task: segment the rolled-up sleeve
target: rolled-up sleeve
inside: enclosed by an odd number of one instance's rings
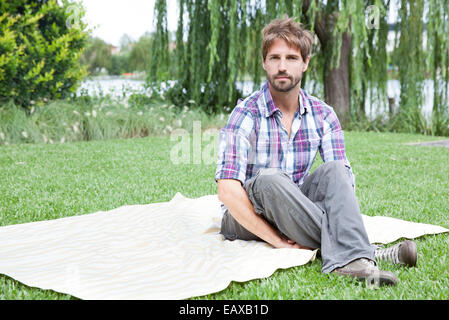
[[[344,134],[339,121],[336,114],[332,108],[329,108],[329,113],[325,117],[323,121],[323,134],[321,144],[319,149],[323,162],[331,161],[336,160],[342,160],[345,164],[352,179],[354,190],[355,188],[355,177],[352,171],[352,169],[346,155],[345,148]]]
[[[246,173],[248,162],[248,155],[251,150],[250,137],[253,130],[254,123],[254,119],[251,113],[247,110],[238,106],[233,111],[226,126],[220,130],[219,138],[217,166],[215,176],[215,180],[222,179],[234,179],[238,180],[243,184],[246,179]]]

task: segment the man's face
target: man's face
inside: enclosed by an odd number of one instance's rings
[[[276,39],[269,49],[264,62],[263,63],[263,67],[267,74],[267,78],[272,88],[280,92],[287,92],[293,89],[300,83],[303,74],[306,70],[310,59],[309,56],[304,62],[303,60],[300,51],[294,47],[289,45],[284,39]]]

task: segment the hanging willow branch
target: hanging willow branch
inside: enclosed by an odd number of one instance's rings
[[[428,23],[427,28],[427,51],[430,53],[426,62],[427,67],[430,72],[434,87],[432,118],[434,125],[431,127],[433,130],[432,134],[443,135],[449,124],[447,120],[449,113],[448,84],[449,70],[449,47],[447,44],[449,40],[449,1],[444,1],[430,0],[427,18]]]
[[[176,75],[177,79],[183,79],[184,75],[185,60],[184,37],[184,7],[185,0],[179,0],[179,8],[180,12],[179,13],[178,24],[176,34],[176,56],[175,60],[177,63],[177,70]]]
[[[221,62],[217,52],[217,48],[218,40],[220,29],[221,24],[223,23],[221,19],[222,16],[220,12],[221,6],[219,1],[208,1],[208,8],[210,12],[211,37],[207,48],[210,53],[209,58],[209,68],[208,81],[211,81],[213,69],[215,62]]]
[[[238,41],[238,13],[238,0],[227,0],[230,1],[229,16],[230,27],[229,34],[229,48],[227,65],[230,72],[228,76],[227,82],[228,86],[228,99],[232,99],[235,83],[237,79],[237,64],[236,57],[237,59]]]
[[[163,81],[168,79],[169,75],[169,37],[167,27],[167,11],[166,0],[157,0],[155,4],[154,11],[154,16],[156,19],[156,33],[154,39],[154,43],[152,47],[153,48],[151,64],[150,65],[150,71],[148,75],[148,79],[150,82],[157,81]]]
[[[311,93],[327,100],[336,110],[342,105],[333,105],[332,101],[342,103],[356,119],[366,116],[365,104],[375,109],[384,110],[387,103],[387,65],[390,61],[398,68],[401,87],[399,117],[404,125],[399,130],[423,132],[427,130],[421,114],[423,99],[423,83],[428,72],[434,83],[435,90],[434,94],[433,121],[439,123],[431,133],[444,133],[444,119],[448,119],[449,47],[449,1],[429,0],[366,0],[362,1],[342,0],[329,1],[315,0],[179,0],[180,13],[176,38],[176,48],[174,53],[168,52],[167,9],[165,0],[157,0],[155,6],[156,30],[149,79],[161,81],[166,80],[169,74],[175,75],[177,84],[171,94],[183,106],[185,99],[193,99],[208,112],[214,112],[233,107],[238,99],[243,97],[237,86],[238,81],[250,78],[254,84],[253,89],[258,90],[264,75],[261,58],[261,29],[273,19],[285,16],[295,16],[299,22],[316,34],[317,42],[314,46],[313,56],[306,73],[307,81],[313,84]],[[396,27],[398,37],[392,54],[386,51],[388,31],[387,11],[393,3],[400,10]],[[369,5],[379,9],[379,25],[374,28],[366,26],[366,11]],[[339,91],[338,80],[350,83],[347,92]],[[172,53],[175,71],[170,73],[168,58]],[[427,43],[423,44],[423,32],[427,32]],[[344,95],[348,96],[347,100],[335,99]]]
[[[396,51],[395,61],[399,68],[399,79],[401,87],[400,100],[400,113],[399,117],[404,121],[400,121],[404,125],[402,129],[409,132],[414,132],[417,130],[423,130],[420,116],[422,103],[423,89],[423,83],[425,76],[425,67],[424,63],[425,59],[422,47],[423,43],[423,25],[422,21],[424,5],[423,0],[401,0],[401,6],[399,12],[400,21],[399,24],[399,44]]]

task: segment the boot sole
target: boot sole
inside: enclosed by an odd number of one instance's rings
[[[363,277],[357,278],[361,281],[365,281],[366,285],[369,287],[391,286],[395,286],[398,282],[398,278],[393,274],[388,272],[382,271],[378,271],[380,272],[377,272],[373,275],[367,277]]]
[[[396,275],[388,271],[381,271],[383,270],[374,271],[373,273],[367,274],[363,272],[347,272],[340,270],[336,270],[332,272],[343,276],[349,276],[353,278],[357,278],[360,281],[364,281],[368,287],[378,287],[388,285],[395,286],[399,280]]]

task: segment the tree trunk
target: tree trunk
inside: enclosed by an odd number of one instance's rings
[[[327,104],[333,107],[343,127],[348,123],[350,115],[350,99],[349,76],[349,60],[351,52],[351,36],[346,33],[342,34],[342,40],[339,64],[337,68],[331,68],[331,59],[326,59],[323,72],[324,86],[324,99]],[[328,52],[332,52],[332,44],[334,39],[327,39],[329,40],[326,44],[330,46],[327,48]]]
[[[314,30],[320,42],[322,52],[326,55],[325,64],[323,68],[324,101],[334,109],[343,128],[348,122],[350,117],[350,111],[349,64],[351,52],[351,46],[352,36],[345,32],[342,36],[342,42],[340,52],[340,58],[338,68],[332,68],[330,57],[333,51],[333,46],[337,43],[333,37],[333,32],[338,13],[336,12],[325,14],[324,8],[317,11],[314,20]],[[303,0],[302,12],[306,17],[310,22],[310,18],[307,15],[311,2],[310,0]]]

